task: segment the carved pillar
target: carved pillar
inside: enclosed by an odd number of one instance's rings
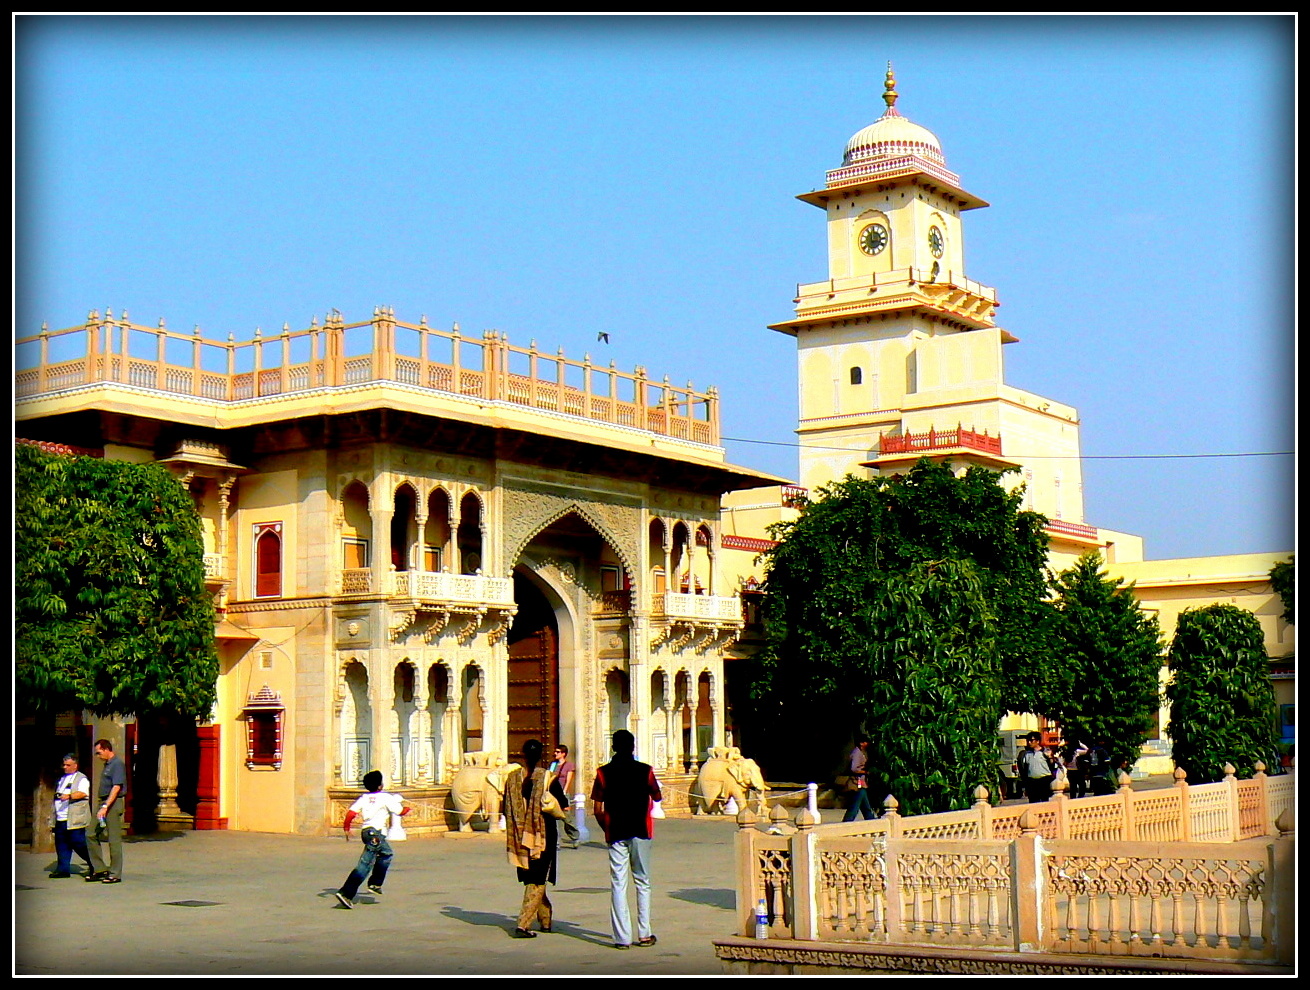
[[[443,569],[447,574],[460,574],[462,569],[459,559],[460,554],[458,538],[458,533],[462,518],[462,499],[456,499],[453,493],[449,499],[449,508],[446,546],[443,549],[442,557]]]
[[[375,549],[372,555],[371,566],[372,589],[375,594],[387,595],[392,591],[390,574],[394,571],[391,559],[391,521],[394,514],[394,508],[376,508],[377,499],[370,499],[370,515]]]
[[[426,573],[426,536],[425,529],[428,516],[426,509],[426,503],[416,498],[415,506],[416,537],[413,552],[417,560],[411,560],[411,570],[419,574]],[[411,594],[416,594],[418,581],[416,578],[416,585],[411,588]]]
[[[390,682],[391,678],[382,675],[386,672],[378,670],[389,656],[387,651],[373,651],[369,658],[368,676],[369,722],[369,761],[371,765],[365,768],[365,774],[374,768],[384,773],[384,788],[392,786],[394,779],[389,768],[387,722],[391,713],[388,701],[393,692]],[[385,630],[385,622],[381,622],[378,629]],[[380,619],[386,614],[377,609]]]
[[[666,522],[663,529],[663,542],[662,547],[664,555],[665,592],[677,591],[678,583],[672,569],[672,558],[673,544],[670,529]]]
[[[414,700],[413,731],[411,735],[411,754],[412,780],[420,786],[428,786],[434,782],[434,760],[432,740],[432,722],[427,677],[423,670],[416,668],[414,690]]]

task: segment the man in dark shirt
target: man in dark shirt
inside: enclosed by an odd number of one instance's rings
[[[84,879],[112,883],[121,883],[123,854],[122,850],[125,798],[127,783],[124,763],[115,755],[111,741],[100,739],[94,745],[95,755],[104,762],[99,782],[99,801],[95,809],[98,821],[93,840],[89,843],[92,871]],[[101,846],[106,840],[110,847],[110,865],[106,871]]]
[[[633,943],[628,898],[630,879],[635,881],[637,893],[637,946],[651,946],[657,942],[650,921],[650,852],[653,833],[652,802],[661,800],[661,792],[651,766],[634,760],[635,740],[628,730],[618,730],[612,736],[613,760],[598,770],[592,790],[593,813],[604,831],[609,848],[611,892],[611,921],[615,948],[628,949]]]

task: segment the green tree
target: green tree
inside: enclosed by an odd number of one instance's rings
[[[1270,572],[1270,577],[1274,590],[1280,597],[1283,607],[1282,618],[1290,624],[1294,624],[1295,582],[1294,569],[1294,557],[1289,557],[1288,561],[1281,561],[1275,564]]]
[[[1131,588],[1101,572],[1101,557],[1089,552],[1056,578],[1053,588],[1056,595],[1052,645],[1054,660],[1064,673],[1063,697],[1049,697],[1043,713],[1060,721],[1065,737],[1088,741],[1106,741],[1114,753],[1136,760],[1147,732],[1151,729],[1160,706],[1161,637],[1158,620],[1143,613]]]
[[[206,717],[214,706],[218,670],[212,601],[203,581],[203,549],[196,507],[173,475],[161,466],[48,454],[28,444],[16,448],[16,698],[18,710],[42,714],[83,707],[101,716],[163,709],[195,717]]]
[[[1233,763],[1241,777],[1250,777],[1256,761],[1262,761],[1271,772],[1277,772],[1278,713],[1268,669],[1263,632],[1254,614],[1231,605],[1219,604],[1184,611],[1179,617],[1169,653],[1172,680],[1166,691],[1171,708],[1168,732],[1173,741],[1173,758],[1195,784],[1222,779],[1224,763]]]
[[[956,805],[969,799],[968,790],[995,777],[996,724],[1007,706],[1031,711],[1044,692],[1050,608],[1044,603],[1045,519],[1020,509],[1021,493],[1003,490],[995,473],[972,467],[960,477],[924,459],[904,477],[843,480],[819,490],[797,520],[774,528],[779,544],[766,554],[765,609],[766,645],[759,658],[756,691],[761,717],[814,727],[808,753],[791,744],[792,766],[808,762],[810,773],[834,733],[864,725],[874,742],[869,752],[891,747],[885,768],[893,780],[917,763],[923,778],[939,771],[928,800]],[[938,706],[955,691],[969,703],[953,729],[922,720],[915,729],[902,721],[903,712],[948,717]],[[963,595],[956,609],[897,613],[929,586]],[[953,651],[934,685],[918,658],[928,655],[928,635],[944,636],[942,649]],[[969,646],[948,623],[979,611],[968,590],[976,588],[987,613],[964,624],[973,631],[988,629]],[[971,714],[981,702],[966,691],[970,684],[994,700],[985,720]],[[975,778],[964,791],[952,783],[950,764],[963,765]],[[895,792],[906,808],[915,796]],[[947,564],[969,562],[967,572]]]

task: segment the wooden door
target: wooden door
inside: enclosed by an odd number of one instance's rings
[[[523,744],[530,739],[540,739],[548,755],[558,740],[558,650],[555,632],[549,625],[512,642],[508,648],[508,745],[510,758],[521,757]]]

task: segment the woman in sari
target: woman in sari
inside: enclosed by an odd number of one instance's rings
[[[552,906],[546,894],[546,884],[556,882],[557,819],[543,810],[543,799],[547,793],[553,795],[559,808],[567,808],[567,799],[554,776],[541,763],[543,744],[535,739],[524,744],[523,753],[527,766],[526,773],[518,767],[506,779],[505,794],[508,860],[517,867],[518,879],[525,887],[521,911],[512,938],[534,938],[537,934],[527,929],[535,917],[544,933],[552,929]]]

